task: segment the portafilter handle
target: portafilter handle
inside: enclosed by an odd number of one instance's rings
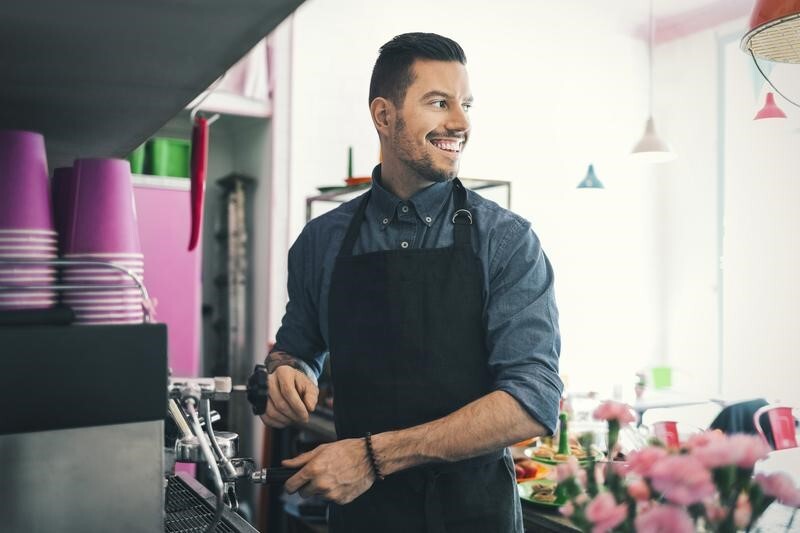
[[[250,478],[253,483],[268,485],[281,485],[300,470],[299,468],[279,467],[274,467],[270,468],[264,468],[251,474]]]
[[[257,364],[247,382],[246,391],[248,401],[251,405],[254,415],[263,415],[266,411],[266,405],[268,397],[268,392],[267,371],[265,365],[261,364]],[[234,389],[240,389],[240,387],[234,387]]]

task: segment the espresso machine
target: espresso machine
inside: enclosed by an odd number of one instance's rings
[[[162,324],[99,326],[25,326],[0,328],[0,397],[3,401],[3,413],[0,417],[0,454],[3,458],[3,481],[0,485],[0,504],[3,533],[82,533],[108,531],[135,533],[207,531],[252,532],[257,531],[235,513],[237,486],[280,483],[295,473],[291,469],[258,469],[252,459],[238,456],[236,434],[213,430],[214,414],[209,403],[244,395],[257,415],[266,406],[266,372],[260,364],[246,385],[232,386],[229,378],[173,378],[168,376],[166,327]],[[169,455],[179,462],[190,462],[211,470],[215,491],[210,491],[192,477],[165,469],[165,418],[173,418],[181,433]]]
[[[280,485],[298,470],[291,468],[257,468],[255,461],[248,457],[238,457],[238,434],[227,431],[214,431],[213,424],[220,416],[211,409],[211,401],[228,401],[234,395],[245,394],[255,416],[264,413],[267,396],[267,374],[264,365],[256,366],[246,385],[233,386],[229,377],[202,378],[169,378],[167,390],[169,416],[180,433],[172,449],[165,452],[177,463],[193,463],[209,469],[214,488],[213,497],[198,482],[183,474],[168,474],[165,501],[165,531],[196,531],[199,523],[204,525],[203,531],[257,531],[234,512],[238,506],[236,484],[253,484]],[[187,492],[195,492],[194,499],[185,497]],[[181,492],[183,496],[175,496],[175,492]]]

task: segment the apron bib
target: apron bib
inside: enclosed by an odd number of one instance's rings
[[[471,246],[472,214],[465,208],[466,192],[459,180],[454,179],[454,246],[447,248],[391,250],[352,255],[370,193],[365,194],[349,226],[333,270],[329,300],[330,359],[335,398],[335,422],[338,438],[360,438],[368,431],[372,433],[402,429],[439,419],[492,391],[492,380],[488,369],[483,320],[482,267]],[[503,533],[516,531],[518,498],[512,461],[500,451],[456,463],[429,464],[398,472],[377,483],[350,504],[331,506],[331,531],[337,533],[409,533],[416,532]]]

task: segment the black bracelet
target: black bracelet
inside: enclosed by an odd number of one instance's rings
[[[369,460],[372,468],[373,472],[378,480],[384,480],[384,477],[381,473],[378,467],[371,440],[371,432],[366,432],[364,438],[366,446],[367,454]]]

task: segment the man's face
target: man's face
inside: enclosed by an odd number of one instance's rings
[[[469,135],[470,127],[468,112],[472,99],[466,68],[457,61],[416,60],[413,64],[414,80],[407,90],[403,104],[398,110],[397,120],[391,133],[391,147],[398,160],[422,179],[433,182],[444,182],[457,177],[461,154]]]

